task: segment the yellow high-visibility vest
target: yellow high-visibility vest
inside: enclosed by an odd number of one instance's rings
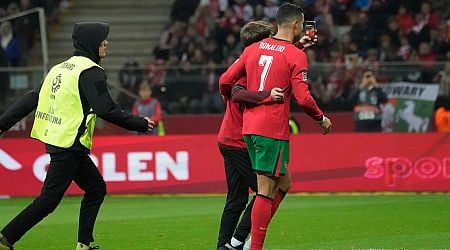
[[[84,122],[83,127],[84,131],[80,138],[80,143],[87,148],[90,149],[92,145],[92,137],[95,126],[96,116],[92,111],[88,114],[85,121],[79,91],[78,83],[81,72],[92,67],[101,67],[87,57],[77,56],[72,56],[71,58],[53,67],[49,72],[45,78],[40,91],[38,105],[35,114],[35,118],[31,133],[31,137],[51,145],[64,148],[69,148],[74,144],[80,125]]]

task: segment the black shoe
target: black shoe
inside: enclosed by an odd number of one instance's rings
[[[0,234],[1,238],[0,236],[0,250],[14,250],[13,246],[12,246],[4,236]]]

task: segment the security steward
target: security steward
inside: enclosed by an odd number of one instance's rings
[[[74,25],[72,37],[75,50],[72,57],[65,61],[54,66],[46,76],[41,87],[38,98],[32,92],[26,95],[6,112],[9,116],[0,118],[6,128],[21,115],[25,116],[30,109],[37,106],[31,137],[42,141],[46,146],[46,150],[50,155],[50,164],[41,193],[36,199],[1,230],[0,239],[0,249],[13,249],[13,245],[30,229],[55,210],[73,180],[85,193],[80,207],[77,250],[98,249],[89,244],[94,241],[93,230],[98,212],[106,194],[106,186],[102,176],[89,156],[92,143],[92,138],[97,116],[116,125],[128,130],[146,133],[152,130],[154,122],[147,118],[140,117],[124,112],[113,101],[107,89],[106,74],[99,64],[101,59],[105,57],[108,43],[106,39],[109,32],[109,25],[105,23],[78,23]],[[0,127],[0,132],[4,132],[5,128]]]

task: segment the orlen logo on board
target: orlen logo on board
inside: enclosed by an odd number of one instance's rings
[[[187,151],[177,151],[173,157],[166,151],[147,152],[128,152],[126,155],[126,168],[123,170],[119,170],[116,153],[112,152],[105,152],[99,155],[90,155],[92,160],[102,173],[103,177],[106,182],[141,181],[167,181],[171,175],[176,180],[182,181],[189,180],[189,155]],[[43,182],[45,178],[50,159],[47,153],[36,158],[32,165],[33,174],[38,180]],[[17,171],[22,169],[22,165],[11,156],[4,151],[0,149],[0,165],[11,171]]]
[[[395,179],[405,179],[411,176],[416,176],[422,179],[429,179],[441,177],[441,178],[450,179],[450,157],[446,157],[442,159],[434,157],[424,157],[414,160],[404,157],[388,157],[384,158],[380,157],[370,157],[365,162],[366,171],[364,174],[365,177],[371,179],[378,179],[384,177],[387,186],[395,186]]]

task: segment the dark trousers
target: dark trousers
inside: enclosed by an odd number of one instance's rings
[[[356,132],[382,132],[381,121],[382,120],[364,120],[360,121],[356,121],[355,124],[355,128]]]
[[[51,161],[41,193],[34,201],[21,212],[7,225],[3,228],[1,232],[7,239],[12,244],[16,243],[24,234],[48,215],[52,213],[59,204],[72,181],[74,181],[85,193],[81,203],[79,219],[78,241],[87,245],[94,240],[92,235],[95,221],[100,207],[106,194],[106,186],[103,178],[94,164],[87,154],[77,151],[64,151],[66,152],[50,154]]]
[[[228,189],[226,201],[222,215],[221,220],[217,245],[218,248],[230,242],[230,241],[233,236],[240,241],[244,241],[250,232],[251,228],[251,211],[254,201],[254,197],[248,204],[249,194],[249,188],[256,192],[257,190],[257,182],[256,175],[253,171],[250,159],[246,149],[233,148],[220,145],[219,146],[220,151],[224,159],[226,179]],[[237,226],[241,213],[245,210],[240,222]]]

